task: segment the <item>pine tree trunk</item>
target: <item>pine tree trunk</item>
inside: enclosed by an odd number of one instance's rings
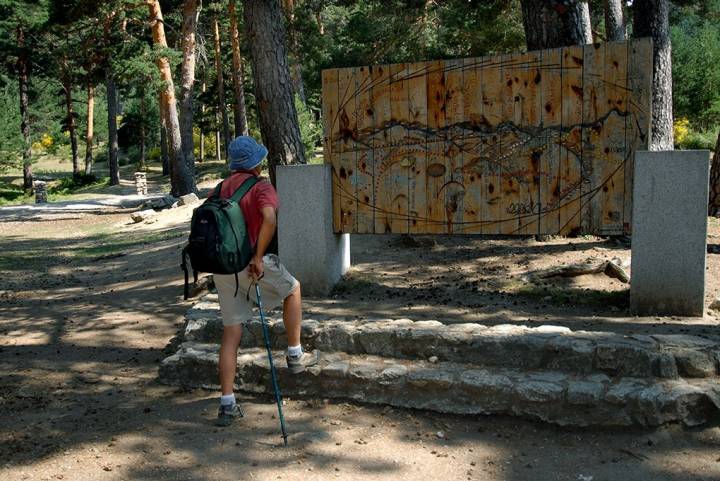
[[[324,36],[325,32],[325,30],[324,23],[322,19],[321,13],[322,12],[318,11],[315,13],[315,17],[318,27],[320,36]]]
[[[526,41],[528,50],[534,50],[592,43],[592,31],[588,3],[582,0],[521,0],[521,4]]]
[[[227,105],[224,88],[224,80],[222,64],[221,49],[221,43],[219,27],[217,16],[213,18],[214,26],[215,65],[216,69],[217,84],[219,100],[218,108],[222,117],[223,129],[223,150],[225,153],[227,159],[227,148],[231,139],[230,138],[230,132],[228,115],[226,106]]]
[[[626,29],[624,9],[624,0],[604,0],[605,22],[605,28],[607,41],[622,41],[626,40]]]
[[[23,139],[23,150],[22,154],[23,172],[23,187],[25,191],[32,191],[33,187],[32,164],[32,155],[30,133],[29,100],[29,63],[25,46],[25,33],[23,27],[18,27],[16,31],[17,45],[19,52],[16,66],[18,74],[20,101],[20,109],[21,119],[20,128]]]
[[[221,156],[220,152],[222,149],[220,146],[221,142],[220,137],[220,131],[216,129],[215,134],[215,160],[222,160],[222,156]],[[215,120],[218,122],[221,120],[219,118]]]
[[[87,128],[86,135],[85,172],[86,176],[92,174],[93,164],[93,150],[94,128],[94,110],[95,90],[94,85],[90,82],[88,82],[87,89]]]
[[[175,92],[171,69],[167,57],[157,57],[156,63],[159,70],[161,79],[164,83],[164,88],[161,92],[161,109],[166,123],[171,179],[171,193],[178,197],[189,193],[196,192],[195,180],[183,155],[179,121],[175,96]],[[154,44],[162,48],[168,48],[159,0],[146,0],[149,10],[149,17]]]
[[[201,125],[200,130],[200,146],[199,150],[200,162],[204,161],[205,157],[205,136]],[[206,107],[203,101],[201,105],[201,110],[202,118],[205,119],[205,115]],[[205,93],[206,91],[206,83],[205,78],[203,78],[202,85],[202,92]],[[205,77],[205,75],[202,76]]]
[[[709,215],[713,216],[720,217],[720,133],[719,131],[711,166],[710,179],[709,208]]]
[[[298,96],[303,103],[303,104],[307,104],[302,76],[302,71],[300,59],[300,54],[296,36],[291,31],[288,36],[289,50],[292,55],[294,60],[289,62],[294,94]],[[295,0],[283,0],[283,6],[288,23],[288,25],[293,25],[295,18]]]
[[[160,130],[160,148],[161,152],[162,174],[164,176],[170,175],[170,170],[168,150],[167,143],[167,131],[163,114],[162,108],[159,108]],[[162,102],[162,98],[160,94],[158,97],[158,105],[161,106]]]
[[[78,177],[80,173],[78,153],[78,144],[74,108],[73,110],[72,89],[72,85],[68,77],[66,75],[63,81],[63,90],[65,95],[66,119],[66,126],[70,135],[73,171],[73,177]]]
[[[289,71],[285,29],[279,4],[274,0],[245,0],[244,5],[244,14],[247,37],[251,47],[254,84],[263,141],[269,152],[268,157],[271,180],[275,183],[275,166],[305,162],[304,149],[301,140]]]
[[[109,71],[106,76],[107,103],[108,119],[108,165],[110,177],[110,185],[119,185],[118,141],[117,122],[117,105],[118,103],[116,85]]]
[[[146,171],[146,128],[145,124],[146,114],[146,102],[144,90],[143,88],[140,88],[140,107],[142,120],[140,124],[140,140],[139,171]]]
[[[243,60],[241,54],[238,28],[237,23],[236,4],[235,0],[230,0],[228,8],[229,12],[233,58],[233,78],[235,98],[234,107],[234,123],[236,136],[248,134],[246,107],[244,96],[244,87],[243,83],[244,77],[244,71]]]
[[[198,162],[203,162],[203,161],[205,157],[205,149],[204,144],[205,140],[205,136],[202,130],[201,129],[199,136],[199,143],[200,141],[199,150],[199,157]]]
[[[160,143],[161,153],[162,171],[162,175],[165,176],[169,175],[169,160],[167,144],[167,138],[166,129],[163,123],[160,129]]]
[[[633,30],[635,38],[648,37],[653,37],[653,57],[654,63],[652,105],[652,116],[650,150],[670,150],[674,149],[673,126],[671,42],[669,24],[669,0],[634,0],[633,5]]]
[[[221,147],[221,134],[219,130],[215,130],[215,146],[216,158],[217,162],[222,160],[221,153],[222,148]],[[216,118],[216,121],[219,122],[219,118]]]
[[[183,24],[182,31],[183,59],[181,73],[180,96],[180,127],[182,139],[182,150],[191,173],[194,169],[193,109],[193,90],[195,79],[196,55],[196,33],[200,4],[200,0],[185,0],[183,8]]]

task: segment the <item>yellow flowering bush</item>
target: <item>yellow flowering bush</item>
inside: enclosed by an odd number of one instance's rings
[[[52,136],[47,133],[44,133],[39,141],[32,143],[32,149],[35,151],[43,151],[48,152],[54,145],[54,140]]]
[[[681,118],[674,121],[673,127],[674,139],[675,144],[682,144],[687,138],[691,130],[689,120],[686,118]]]
[[[43,148],[48,149],[52,147],[54,143],[54,140],[52,136],[47,133],[44,133],[41,138],[40,143]]]

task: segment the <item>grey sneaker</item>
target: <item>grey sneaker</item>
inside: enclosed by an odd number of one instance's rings
[[[319,356],[320,354],[318,350],[316,350],[311,353],[303,352],[303,354],[299,356],[286,356],[287,365],[290,372],[294,374],[298,374],[304,372],[306,368],[317,364],[319,360]]]
[[[243,412],[237,403],[231,406],[221,405],[218,411],[218,415],[214,425],[224,427],[231,425],[234,422],[236,418],[241,418],[245,416]]]

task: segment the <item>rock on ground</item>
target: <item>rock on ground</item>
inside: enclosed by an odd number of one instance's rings
[[[141,211],[135,212],[131,214],[131,219],[136,223],[142,222],[143,221],[157,214],[156,213],[153,209],[148,209]]]
[[[179,206],[187,205],[191,205],[199,202],[199,198],[195,193],[191,193],[182,196],[179,198],[178,203]]]

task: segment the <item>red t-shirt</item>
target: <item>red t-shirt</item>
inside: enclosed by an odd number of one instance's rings
[[[245,196],[241,199],[240,204],[246,223],[252,248],[256,245],[263,219],[261,209],[270,206],[277,210],[279,206],[279,201],[276,190],[268,180],[264,179],[256,183]],[[247,179],[255,174],[244,171],[239,171],[224,180],[221,188],[220,197],[225,198],[230,198],[246,179]],[[207,197],[211,196],[214,190]]]

